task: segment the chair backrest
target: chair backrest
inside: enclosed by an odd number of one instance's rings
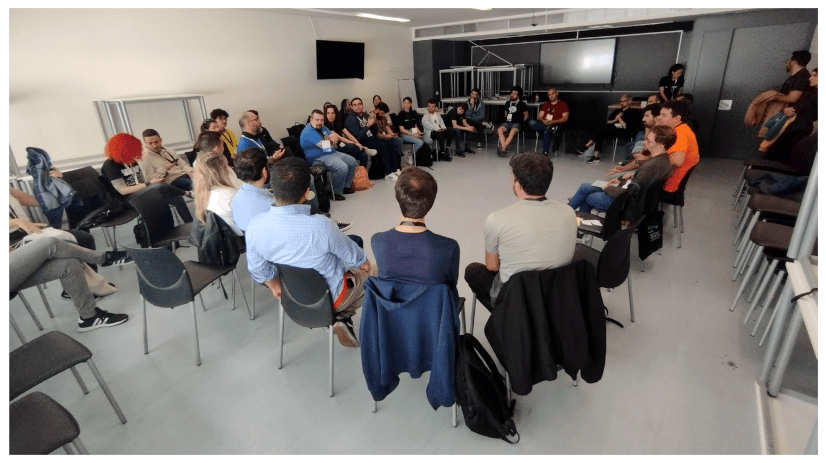
[[[276,264],[278,271],[282,294],[281,301],[282,306],[290,318],[301,326],[312,328],[329,326],[336,322],[330,291],[324,278],[314,269],[306,269],[280,264]]]
[[[630,268],[630,242],[637,227],[630,227],[616,232],[606,243],[600,255],[597,268],[597,277],[600,287],[611,288],[615,288],[624,282],[628,275]]]
[[[660,197],[664,185],[668,178],[662,178],[664,179],[652,183],[644,193],[644,197],[643,214],[649,214],[657,210]]]
[[[175,307],[183,305],[194,300],[194,293],[190,278],[183,263],[176,255],[166,248],[124,248],[134,261],[138,278],[140,294],[150,303],[158,307]]]
[[[687,185],[689,178],[694,170],[699,164],[696,164],[687,171],[680,184],[674,194],[674,202],[680,206],[684,206],[684,195]]]
[[[150,247],[168,231],[175,227],[173,216],[164,197],[157,191],[151,189],[142,192],[128,201],[138,212],[143,221],[149,242]]]
[[[626,207],[631,192],[627,190],[614,199],[607,211],[603,221],[603,226],[600,238],[607,241],[612,236],[621,228],[621,218]]]

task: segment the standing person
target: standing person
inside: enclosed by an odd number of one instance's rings
[[[454,136],[456,141],[456,157],[465,158],[465,153],[470,154],[476,154],[470,147],[470,141],[472,136],[476,129],[467,122],[466,113],[467,103],[460,103],[448,112],[444,118],[446,123],[450,125],[454,132]],[[462,150],[462,143],[463,139],[465,148]]]
[[[523,128],[523,123],[529,119],[528,107],[522,99],[523,89],[518,86],[514,86],[510,93],[509,100],[504,106],[502,113],[504,117],[504,122],[500,124],[497,130],[499,141],[499,146],[496,153],[501,157],[508,155],[508,146]]]
[[[351,99],[351,104],[352,110],[345,122],[345,127],[356,139],[361,144],[377,151],[381,162],[385,179],[391,181],[395,181],[398,177],[395,172],[400,169],[398,159],[399,152],[397,153],[393,142],[377,138],[378,129],[375,115],[365,113],[362,100],[358,97]]]
[[[512,169],[512,187],[518,202],[490,214],[485,221],[485,263],[472,263],[467,266],[464,278],[479,301],[491,312],[501,287],[515,274],[522,271],[551,269],[570,264],[574,254],[577,224],[575,212],[565,204],[545,198],[553,176],[553,163],[549,158],[538,153],[518,153],[508,161]]]
[[[193,170],[188,161],[178,155],[175,150],[163,146],[161,137],[157,131],[151,128],[143,131],[144,146],[141,159],[139,163],[146,177],[150,179],[161,177],[163,182],[186,191],[192,191],[192,183],[191,174]]]
[[[769,149],[767,155],[767,159],[787,163],[793,146],[800,140],[812,133],[814,122],[818,120],[817,107],[818,83],[818,71],[816,67],[810,74],[809,79],[810,86],[806,89],[794,105],[786,107],[783,111],[787,118],[791,119],[783,132]]]
[[[484,122],[485,114],[485,104],[481,98],[481,92],[479,88],[475,88],[470,91],[470,96],[467,102],[467,106],[466,117],[467,123],[474,127],[476,131],[477,148],[482,148],[481,137],[484,136],[484,129],[493,130],[493,125],[489,122]]]
[[[637,109],[631,107],[632,99],[630,95],[626,94],[621,96],[619,102],[620,108],[613,111],[609,117],[604,127],[598,131],[594,140],[588,140],[582,149],[577,150],[580,154],[584,154],[587,149],[594,144],[594,155],[586,161],[590,164],[600,163],[600,153],[604,139],[620,138],[623,137],[632,138],[639,130],[638,128],[641,123],[642,113]]]
[[[232,131],[227,128],[227,120],[229,115],[224,109],[217,108],[210,112],[210,118],[215,119],[218,123],[219,132],[230,153],[230,157],[228,161],[230,165],[232,164],[231,160],[235,155],[237,151],[238,139],[236,135]]]
[[[669,101],[676,98],[681,94],[684,83],[684,66],[678,63],[671,66],[669,70],[669,74],[663,77],[659,81],[659,95],[663,101]]]
[[[424,130],[423,141],[430,145],[434,139],[438,144],[438,151],[437,160],[451,162],[452,158],[446,148],[449,148],[454,137],[453,128],[447,128],[441,116],[436,111],[436,106],[437,102],[434,98],[427,102],[427,113],[422,118],[422,123]]]
[[[209,150],[200,155],[194,173],[195,177],[194,181],[195,187],[194,196],[196,211],[196,215],[202,223],[206,223],[206,210],[211,211],[223,220],[233,231],[237,236],[242,236],[243,232],[235,224],[233,219],[232,206],[234,197],[239,190],[230,179],[230,168],[223,155]]]
[[[810,73],[805,67],[811,59],[811,53],[806,50],[799,50],[792,53],[785,63],[786,71],[792,75],[785,80],[779,91],[781,95],[775,96],[772,100],[790,105],[795,103],[799,100],[803,93],[809,86],[809,81]]]
[[[554,135],[560,125],[566,123],[569,117],[569,109],[567,103],[559,99],[558,91],[553,87],[547,91],[549,101],[541,107],[538,116],[538,120],[529,120],[529,127],[538,133],[542,133],[543,137],[543,154],[548,156]]]
[[[337,108],[333,105],[329,105],[324,108],[325,115],[324,126],[339,136],[339,143],[336,150],[349,155],[358,160],[360,165],[366,168],[368,163],[368,157],[377,154],[376,150],[365,147],[355,139],[344,126],[344,118],[340,117]]]
[[[310,116],[310,121],[301,132],[300,139],[300,145],[305,154],[306,162],[312,166],[324,168],[332,173],[333,187],[336,201],[340,201],[345,199],[342,194],[353,194],[352,181],[357,163],[354,157],[345,155],[335,150],[341,139],[337,134],[324,126],[324,115],[320,110],[314,109]]]
[[[423,136],[423,129],[418,112],[412,109],[412,99],[409,97],[404,97],[402,105],[402,109],[397,115],[399,126],[400,136],[405,143],[410,143],[414,145],[413,152],[414,157],[417,151],[424,145]]]

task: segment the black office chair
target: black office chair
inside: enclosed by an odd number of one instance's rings
[[[51,331],[27,343],[11,352],[9,367],[10,401],[44,381],[70,368],[85,395],[89,392],[81,377],[74,367],[80,363],[87,363],[122,424],[126,423],[126,419],[110,390],[91,358],[92,354],[85,346],[62,332],[56,331]]]
[[[69,443],[74,444],[80,454],[89,454],[79,437],[80,431],[79,425],[71,413],[47,395],[41,392],[33,392],[10,405],[9,424],[10,437],[9,442],[9,454],[14,455],[46,455],[61,447],[70,455],[75,453]]]
[[[629,195],[634,193],[633,187],[629,185],[629,190],[625,191],[615,198],[603,218],[594,214],[578,211],[575,215],[583,221],[588,220],[594,220],[599,222],[599,225],[590,225],[580,224],[577,230],[590,236],[591,240],[596,237],[606,241],[618,231],[621,229],[621,221],[629,199]]]
[[[149,247],[159,247],[188,239],[192,226],[192,221],[178,226],[174,225],[174,218],[166,200],[160,192],[152,190],[148,190],[130,199],[129,202],[141,217],[149,243]]]
[[[573,261],[585,260],[593,265],[596,270],[599,287],[613,289],[627,281],[628,287],[630,314],[630,320],[634,322],[633,298],[630,275],[630,246],[631,240],[637,227],[630,227],[615,233],[606,243],[601,252],[580,243],[576,244]]]
[[[173,308],[189,303],[192,311],[195,336],[196,365],[200,366],[201,362],[194,296],[199,295],[203,306],[206,311],[201,292],[204,288],[217,279],[232,272],[237,280],[234,266],[213,266],[194,261],[183,262],[170,250],[163,248],[125,248],[136,265],[144,319],[143,329],[144,353],[149,354],[147,327],[146,302],[159,307]]]
[[[281,264],[276,264],[281,286],[280,323],[279,369],[283,367],[284,325],[284,313],[286,312],[293,321],[302,326],[309,328],[327,328],[329,332],[329,347],[330,397],[334,397],[334,340],[335,334],[334,325],[336,321],[332,298],[326,282],[316,270],[299,268]]]
[[[674,227],[677,228],[679,221],[678,242],[678,248],[681,248],[681,234],[684,233],[684,224],[682,211],[685,201],[685,192],[689,178],[698,164],[689,169],[681,181],[676,191],[672,193],[664,192],[661,194],[659,199],[661,204],[668,204],[673,206],[674,214]]]

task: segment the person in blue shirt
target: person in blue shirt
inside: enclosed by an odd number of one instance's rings
[[[334,194],[337,201],[344,200],[342,193],[347,194],[355,193],[351,187],[353,178],[358,161],[352,157],[336,151],[335,148],[340,141],[340,137],[324,125],[324,115],[320,110],[316,109],[311,112],[309,123],[305,127],[300,136],[300,145],[305,154],[306,162],[312,166],[324,168],[332,173]]]
[[[410,167],[403,170],[395,185],[395,195],[401,211],[400,223],[393,229],[373,235],[371,243],[379,273],[379,278],[412,284],[423,285],[447,284],[456,300],[458,297],[457,285],[459,274],[459,246],[456,240],[436,234],[429,230],[425,224],[425,217],[434,204],[437,192],[437,184],[433,176],[423,170],[414,167]]]
[[[309,205],[301,204],[307,199],[311,174],[308,164],[300,159],[292,157],[272,163],[269,170],[275,203],[269,210],[252,218],[245,233],[248,269],[253,279],[268,286],[275,297],[281,299],[281,290],[276,264],[282,264],[301,268],[313,268],[324,278],[330,291],[337,320],[334,328],[341,344],[347,347],[359,347],[351,318],[361,306],[364,295],[363,284],[369,276],[376,276],[376,270],[367,258],[364,251],[355,241],[344,234],[332,222],[320,215],[311,215]]]

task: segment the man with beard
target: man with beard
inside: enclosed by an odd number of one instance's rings
[[[285,156],[286,153],[285,148],[279,147],[273,152],[267,151],[267,144],[262,137],[262,125],[259,117],[257,113],[252,111],[246,111],[239,117],[239,124],[242,129],[242,134],[237,144],[238,153],[246,149],[256,147],[260,149],[277,160]],[[234,163],[230,163],[231,168]]]

